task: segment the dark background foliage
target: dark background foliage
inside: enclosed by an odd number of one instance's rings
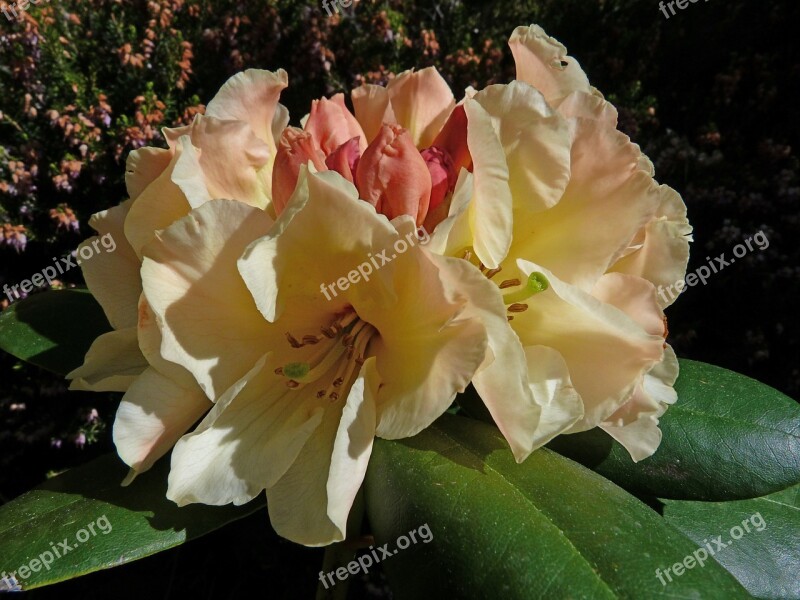
[[[282,98],[296,122],[307,112],[310,100],[367,82],[384,83],[392,72],[436,64],[456,91],[511,80],[515,69],[505,42],[515,26],[535,22],[566,45],[583,66],[594,85],[619,107],[621,126],[655,163],[657,178],[683,193],[695,231],[690,271],[760,231],[768,236],[770,247],[750,253],[700,286],[688,289],[668,312],[672,342],[678,354],[743,372],[797,398],[800,394],[797,305],[800,277],[798,152],[800,60],[795,28],[800,21],[800,5],[790,0],[761,3],[737,0],[696,3],[666,20],[654,0],[363,1],[329,18],[318,1],[245,2],[198,0],[45,0],[14,22],[0,16],[0,285],[19,283],[90,236],[89,215],[124,200],[124,159],[130,150],[146,145],[164,145],[160,128],[189,122],[231,74],[248,67],[288,70],[291,85]],[[34,594],[43,597],[79,594],[89,598],[191,595],[198,598],[239,597],[251,589],[282,599],[312,595],[322,554],[275,539],[265,515],[258,515],[181,549]],[[0,355],[0,502],[7,501],[56,472],[112,449],[109,432],[118,398],[112,394],[67,393],[63,380]],[[381,575],[355,585],[354,596],[381,594]],[[67,273],[60,285],[81,285],[80,272]]]

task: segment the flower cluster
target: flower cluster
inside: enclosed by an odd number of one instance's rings
[[[114,441],[133,478],[172,449],[168,497],[178,503],[243,504],[266,490],[271,521],[280,535],[310,546],[343,540],[347,517],[366,470],[375,436],[399,440],[429,427],[472,382],[519,462],[555,436],[600,427],[625,446],[636,461],[651,455],[660,443],[659,418],[674,400],[678,363],[667,343],[663,301],[655,289],[685,275],[691,229],[679,194],[655,182],[652,164],[617,127],[617,111],[589,83],[578,62],[537,26],[517,28],[509,42],[518,69],[515,82],[468,90],[459,101],[434,67],[402,73],[384,85],[364,84],[352,93],[352,112],[341,94],[315,101],[301,127],[292,127],[279,98],[288,83],[287,73],[249,70],[232,77],[190,125],[164,130],[168,149],[143,148],[130,154],[125,174],[130,199],[91,218],[91,226],[119,241],[117,252],[100,255],[84,267],[85,278],[115,330],[95,340],[82,366],[69,375],[74,389],[125,392],[114,426]],[[431,233],[428,245],[412,245],[369,279],[327,301],[318,284],[338,278],[344,265],[360,264],[421,227]]]

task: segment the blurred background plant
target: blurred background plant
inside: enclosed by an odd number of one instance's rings
[[[800,20],[800,5],[789,0],[764,3],[735,0],[698,6],[666,21],[654,2],[639,0],[362,0],[330,18],[315,1],[145,0],[61,0],[31,8],[17,21],[0,20],[0,285],[19,283],[93,234],[87,224],[90,214],[124,201],[124,160],[132,149],[165,143],[160,128],[191,122],[227,77],[245,68],[287,69],[291,85],[282,98],[297,124],[313,98],[351,89],[363,82],[385,83],[392,73],[436,64],[458,95],[467,86],[481,87],[513,78],[515,68],[505,42],[516,25],[538,23],[570,49],[598,88],[620,109],[620,125],[655,163],[657,178],[682,192],[695,232],[691,270],[761,229],[769,236],[770,248],[750,254],[710,280],[707,286],[690,288],[668,312],[672,342],[681,356],[710,362],[753,376],[796,398],[800,393],[800,322],[795,315],[800,284],[798,130],[800,60],[794,27]],[[112,449],[109,432],[118,396],[67,392],[63,380],[2,354],[0,368],[0,502],[11,499],[53,473]],[[298,597],[297,576],[303,575],[312,594],[320,555],[287,545],[284,555],[264,557],[247,577],[267,577],[277,597]],[[182,584],[204,596],[214,588],[186,558],[230,538],[264,534],[267,519],[257,528],[240,524],[177,551],[163,577],[183,577]],[[157,564],[149,558],[123,572],[142,575]],[[61,286],[81,285],[79,270],[65,274]],[[223,559],[236,569],[242,549]],[[97,582],[118,576],[99,573],[87,579]],[[356,593],[370,595],[369,582]]]

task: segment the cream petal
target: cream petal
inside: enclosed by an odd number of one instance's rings
[[[197,385],[186,389],[149,367],[130,387],[120,403],[113,429],[113,439],[120,457],[134,471],[125,482],[130,483],[134,475],[148,470],[157,460],[168,452],[178,440],[212,405]]]
[[[377,384],[374,371],[374,359],[368,359],[351,390],[343,409],[339,403],[328,405],[321,425],[308,441],[292,466],[275,485],[267,489],[268,506],[271,523],[279,535],[295,542],[309,546],[321,546],[343,540],[346,534],[347,519],[357,493],[363,481],[373,446],[376,418],[372,393]]]
[[[465,250],[472,247],[474,242],[469,219],[470,214],[469,209],[473,194],[474,178],[473,174],[462,168],[456,184],[450,204],[448,216],[438,224],[429,236],[429,241],[427,245],[429,252],[436,254],[461,258]]]
[[[573,426],[571,432],[581,431],[594,427],[618,409],[629,397],[646,372],[663,358],[663,337],[649,334],[620,309],[604,303],[578,288],[560,280],[544,267],[520,260],[518,264],[521,280],[526,280],[531,273],[540,272],[549,280],[549,288],[526,301],[529,307],[525,312],[515,314],[512,325],[525,347],[542,345],[553,349],[562,356],[568,367],[572,384],[580,395],[584,406],[584,417]]]
[[[642,384],[638,386],[630,400],[599,426],[626,448],[635,463],[652,455],[659,446],[662,435],[658,427],[659,419],[671,404],[677,400],[677,395],[673,387],[679,373],[679,364],[672,348],[667,346],[664,353],[664,359],[659,363],[645,376]]]
[[[503,148],[490,115],[476,100],[470,99],[465,102],[465,108],[468,120],[468,145],[473,158],[474,192],[473,201],[470,205],[470,223],[473,230],[474,250],[485,266],[495,269],[505,258],[512,242],[513,220],[513,199],[511,193],[508,166]]]
[[[455,99],[448,85],[435,67],[429,67],[416,71],[405,71],[390,81],[386,88],[397,123],[408,130],[417,148],[422,149],[430,146],[444,125],[455,106]]]
[[[301,390],[292,390],[286,387],[282,378],[274,374],[275,363],[272,357],[263,357],[250,372],[225,392],[196,430],[185,436],[177,443],[173,452],[167,497],[181,506],[196,503],[211,505],[244,504],[281,479],[297,458],[303,447],[321,424],[327,401],[315,398],[315,388],[307,387]]]
[[[131,152],[127,158],[125,180],[129,198],[134,200],[169,167],[173,154],[172,150],[150,147],[145,147]]]
[[[506,85],[492,85],[477,93],[474,98],[490,115],[505,153],[509,175],[509,183],[515,205],[527,211],[536,212],[549,208],[559,202],[570,179],[570,134],[567,121],[549,107],[540,93],[528,84],[516,81]],[[482,151],[479,146],[474,152]]]
[[[140,258],[143,247],[152,240],[157,230],[164,229],[177,220],[188,214],[191,209],[190,204],[181,190],[172,180],[173,171],[183,151],[182,145],[178,145],[167,169],[158,176],[137,198],[131,207],[125,220],[124,229],[125,235],[136,254]]]
[[[134,381],[148,366],[147,362],[139,349],[135,327],[129,327],[101,335],[94,341],[85,358],[82,366],[69,373],[66,378],[71,380],[70,389],[100,392],[114,391],[119,392],[126,391]]]
[[[288,85],[288,75],[282,68],[275,72],[253,69],[249,69],[231,77],[222,87],[208,105],[205,112],[206,116],[226,120],[237,120],[249,124],[255,135],[269,146],[274,156],[277,138],[274,134],[274,129],[281,129],[280,124],[287,114],[281,108],[278,101],[282,92]]]
[[[90,259],[81,261],[81,267],[88,287],[103,309],[105,314],[113,328],[120,329],[136,326],[136,306],[141,290],[141,282],[139,274],[140,262],[124,235],[124,223],[131,207],[132,201],[128,200],[120,205],[93,215],[88,224],[101,235],[84,241],[78,248],[79,254],[83,247],[91,247],[93,254]],[[114,242],[107,244],[107,239]],[[113,251],[109,250],[108,246],[112,247]]]
[[[631,251],[621,258],[611,267],[611,271],[635,275],[651,281],[659,290],[658,300],[663,308],[672,304],[679,295],[678,285],[684,278],[689,258],[689,244],[692,240],[692,228],[686,217],[686,208],[679,194],[665,184],[659,187],[660,206],[656,214],[644,227],[643,240],[631,246]]]
[[[473,266],[465,260],[432,256],[432,260],[437,263],[445,285],[457,289],[470,299],[459,317],[480,319],[488,334],[488,350],[482,363],[472,379],[473,384],[484,402],[498,427],[507,440],[518,462],[524,460],[532,450],[541,411],[528,384],[526,357],[518,338],[511,328],[507,319],[505,306],[498,288]]]
[[[373,252],[390,251],[398,233],[384,216],[376,214],[372,206],[358,198],[355,187],[337,173],[330,171],[313,174],[304,165],[301,169],[294,195],[268,235],[252,244],[239,261],[239,270],[264,318],[272,322],[282,315],[287,304],[294,298],[302,298],[298,308],[308,307],[308,316],[324,313],[332,314],[347,305],[350,292],[327,291],[330,302],[324,298],[324,286],[347,276],[349,271],[368,261]],[[389,269],[376,270],[373,278],[349,289],[361,294],[376,291],[375,282],[387,278]]]
[[[209,398],[214,399],[240,379],[264,352],[275,335],[258,312],[249,291],[236,270],[237,261],[249,244],[269,232],[272,221],[265,212],[236,201],[218,200],[203,205],[159,234],[145,249],[142,276],[146,298],[162,325],[163,339],[161,353],[166,360],[180,364],[192,373]]]
[[[641,151],[625,136],[606,122],[580,118],[572,122],[574,140],[571,151],[571,177],[562,199],[550,209],[532,215],[517,211],[514,216],[514,238],[508,257],[530,260],[546,267],[564,281],[590,291],[599,277],[624,253],[637,232],[653,217],[658,206],[658,187],[648,172],[640,168]]]
[[[265,168],[274,156],[267,144],[254,135],[249,125],[243,122],[227,121],[200,116],[194,121],[191,136],[182,136],[179,141],[183,151],[175,164],[171,179],[183,192],[193,209],[208,201],[221,198],[238,200],[263,209],[269,204],[268,189],[270,185],[271,171]]]
[[[567,49],[556,40],[548,36],[540,26],[532,25],[528,27],[520,26],[512,33],[509,43],[516,65],[516,78],[533,86],[543,94],[548,103],[555,105],[558,101],[576,90],[588,92],[591,90],[588,79],[577,60],[567,55]]]

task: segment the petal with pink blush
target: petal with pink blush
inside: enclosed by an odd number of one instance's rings
[[[446,122],[456,104],[452,91],[435,67],[428,67],[419,71],[407,71],[390,81],[387,88],[393,112],[399,125],[408,130],[414,143],[417,148],[426,148],[430,146]]]
[[[397,123],[390,101],[389,93],[385,87],[372,84],[364,84],[350,92],[354,107],[355,115],[365,133],[366,141],[370,144],[378,135],[384,123],[393,125]]]
[[[323,153],[327,156],[334,152],[337,148],[352,138],[359,138],[359,148],[362,152],[367,146],[366,136],[360,124],[345,105],[344,96],[340,93],[329,99],[324,98],[313,101],[311,111],[303,129],[313,136]]]
[[[509,45],[515,60],[517,72],[517,80],[530,84],[542,93],[549,104],[554,105],[575,90],[592,91],[588,79],[577,60],[568,56],[566,48],[556,40],[548,36],[540,26],[532,25],[528,27],[522,26],[515,29],[509,41]]]

